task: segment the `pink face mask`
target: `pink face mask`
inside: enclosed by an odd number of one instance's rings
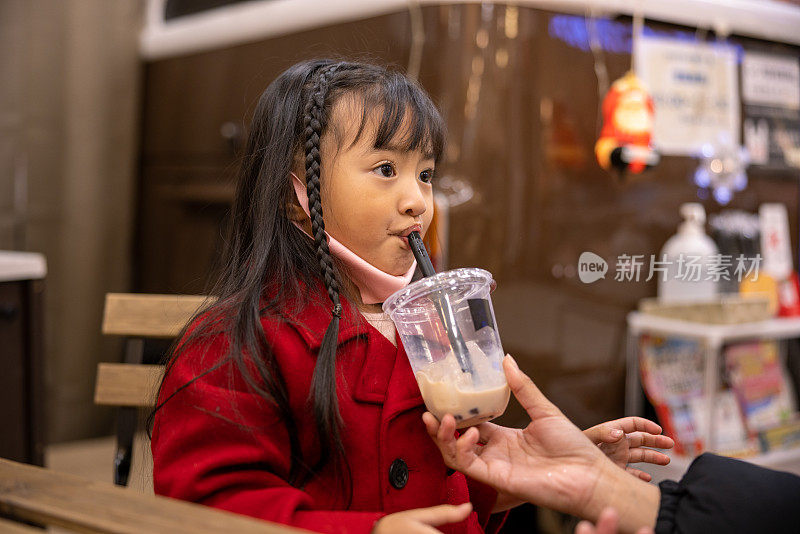
[[[406,274],[399,276],[391,275],[375,267],[357,255],[335,239],[326,232],[330,252],[347,265],[349,275],[360,291],[361,299],[364,304],[371,304],[382,303],[392,294],[407,286],[411,280],[416,268],[416,259]],[[298,200],[305,213],[310,217],[306,187],[293,172],[291,173],[293,186]],[[303,229],[299,224],[294,223],[299,228]]]

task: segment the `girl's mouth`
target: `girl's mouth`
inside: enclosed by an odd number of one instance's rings
[[[406,250],[411,250],[410,244],[408,238],[408,236],[395,236],[400,239],[402,248]]]
[[[420,223],[416,223],[398,232],[393,233],[394,236],[401,240],[402,244],[402,248],[410,251],[411,249],[408,237],[410,233],[415,231],[421,233],[422,231],[422,226]]]

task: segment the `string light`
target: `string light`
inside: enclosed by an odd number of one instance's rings
[[[726,135],[721,135],[714,144],[708,143],[702,147],[699,156],[699,163],[694,173],[693,182],[702,190],[710,190],[715,200],[721,205],[726,205],[731,201],[734,193],[744,190],[748,183],[746,168],[749,162],[749,157],[747,151],[744,147],[734,145]]]

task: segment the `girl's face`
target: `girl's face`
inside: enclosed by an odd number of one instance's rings
[[[420,150],[374,149],[375,125],[368,122],[358,140],[354,144],[361,117],[359,106],[345,96],[332,108],[331,127],[321,140],[321,197],[326,231],[360,257],[384,272],[395,275],[405,274],[412,265],[414,257],[406,237],[412,231],[417,229],[423,237],[431,222],[433,214],[433,192],[431,182],[434,169],[434,157]],[[407,125],[404,120],[396,138],[401,139]]]

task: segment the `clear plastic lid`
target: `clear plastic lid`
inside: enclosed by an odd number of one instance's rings
[[[405,288],[388,297],[382,306],[383,310],[391,315],[396,309],[411,306],[418,298],[426,296],[433,292],[445,290],[455,299],[469,298],[483,288],[488,286],[492,291],[496,285],[490,272],[479,268],[460,268],[442,272],[430,277],[423,278],[410,284]]]

